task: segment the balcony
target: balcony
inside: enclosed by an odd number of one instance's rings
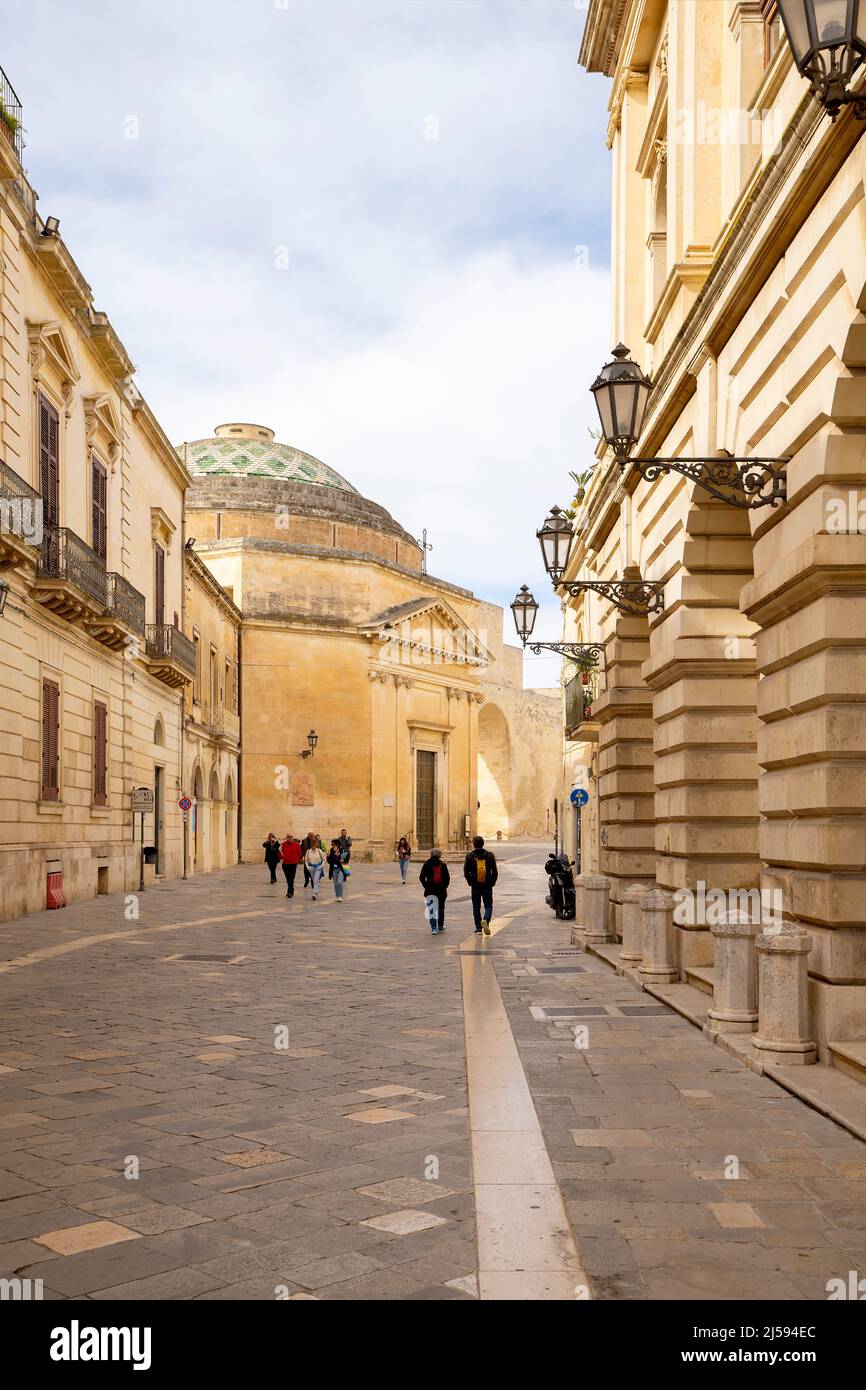
[[[145,635],[145,598],[120,573],[108,572],[107,577],[107,598],[104,613],[87,623],[87,630],[95,639],[112,650],[121,650]]]
[[[0,179],[13,179],[19,177],[23,150],[22,105],[4,71],[0,67]]]
[[[144,658],[150,673],[171,687],[178,688],[192,682],[196,673],[196,657],[194,645],[179,629],[169,625],[148,624],[145,629],[146,645]]]
[[[228,743],[238,744],[240,731],[239,716],[230,710],[218,705],[204,704],[198,707],[198,713],[194,716],[197,722],[218,740]]]
[[[39,554],[37,578],[33,591],[33,598],[67,621],[87,623],[103,614],[107,604],[108,592],[107,575],[103,561],[74,531],[64,527],[45,528]]]
[[[3,462],[0,462],[0,569],[7,569],[28,561],[32,564],[36,563],[42,538],[43,501],[39,493]]]
[[[599,725],[593,718],[592,713],[594,704],[598,696],[598,673],[594,671],[586,673],[580,671],[564,686],[565,698],[565,734],[568,739],[580,742],[597,742]]]

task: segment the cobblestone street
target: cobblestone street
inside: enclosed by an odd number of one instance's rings
[[[503,850],[494,936],[476,937],[458,866],[444,936],[430,936],[415,875],[402,888],[396,865],[356,865],[341,908],[326,881],[316,904],[300,888],[291,904],[259,865],[150,888],[141,898],[139,920],[127,920],[125,899],[111,896],[0,927],[0,991],[5,1029],[0,1061],[0,1274],[42,1279],[46,1299],[455,1299],[518,1297],[827,1299],[826,1281],[866,1267],[866,1153],[861,1142],[708,1042],[684,1020],[569,944],[571,932],[544,907],[543,848],[520,843]],[[586,1047],[575,1047],[574,1027],[587,1026]]]

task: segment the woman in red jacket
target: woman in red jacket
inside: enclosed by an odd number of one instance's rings
[[[294,884],[297,867],[302,857],[302,844],[289,833],[280,846],[280,855],[287,886],[287,897],[292,898],[294,894]]]

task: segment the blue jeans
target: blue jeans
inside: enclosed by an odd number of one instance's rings
[[[493,885],[471,885],[471,898],[475,927],[480,929],[482,917],[490,923],[493,915]],[[482,902],[484,910],[482,914],[481,909]]]
[[[406,882],[408,877],[408,872],[410,861],[408,858],[402,858],[399,860],[401,876],[404,883]]]
[[[335,867],[333,870],[332,878],[336,899],[342,899],[344,895],[345,874],[341,868]]]
[[[312,893],[317,894],[323,871],[323,865],[311,865],[308,870],[311,885]]]

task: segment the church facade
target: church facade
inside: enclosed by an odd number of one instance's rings
[[[502,610],[468,591],[424,572],[420,544],[387,512],[320,460],[275,440],[270,428],[227,423],[212,436],[180,447],[194,484],[187,495],[187,529],[201,558],[243,614],[239,670],[242,731],[240,854],[254,860],[268,831],[334,836],[345,826],[353,837],[356,855],[370,859],[391,858],[398,838],[406,834],[415,849],[460,850],[480,828],[492,839],[545,833],[561,743],[560,692],[524,692],[521,654],[502,642]]]

